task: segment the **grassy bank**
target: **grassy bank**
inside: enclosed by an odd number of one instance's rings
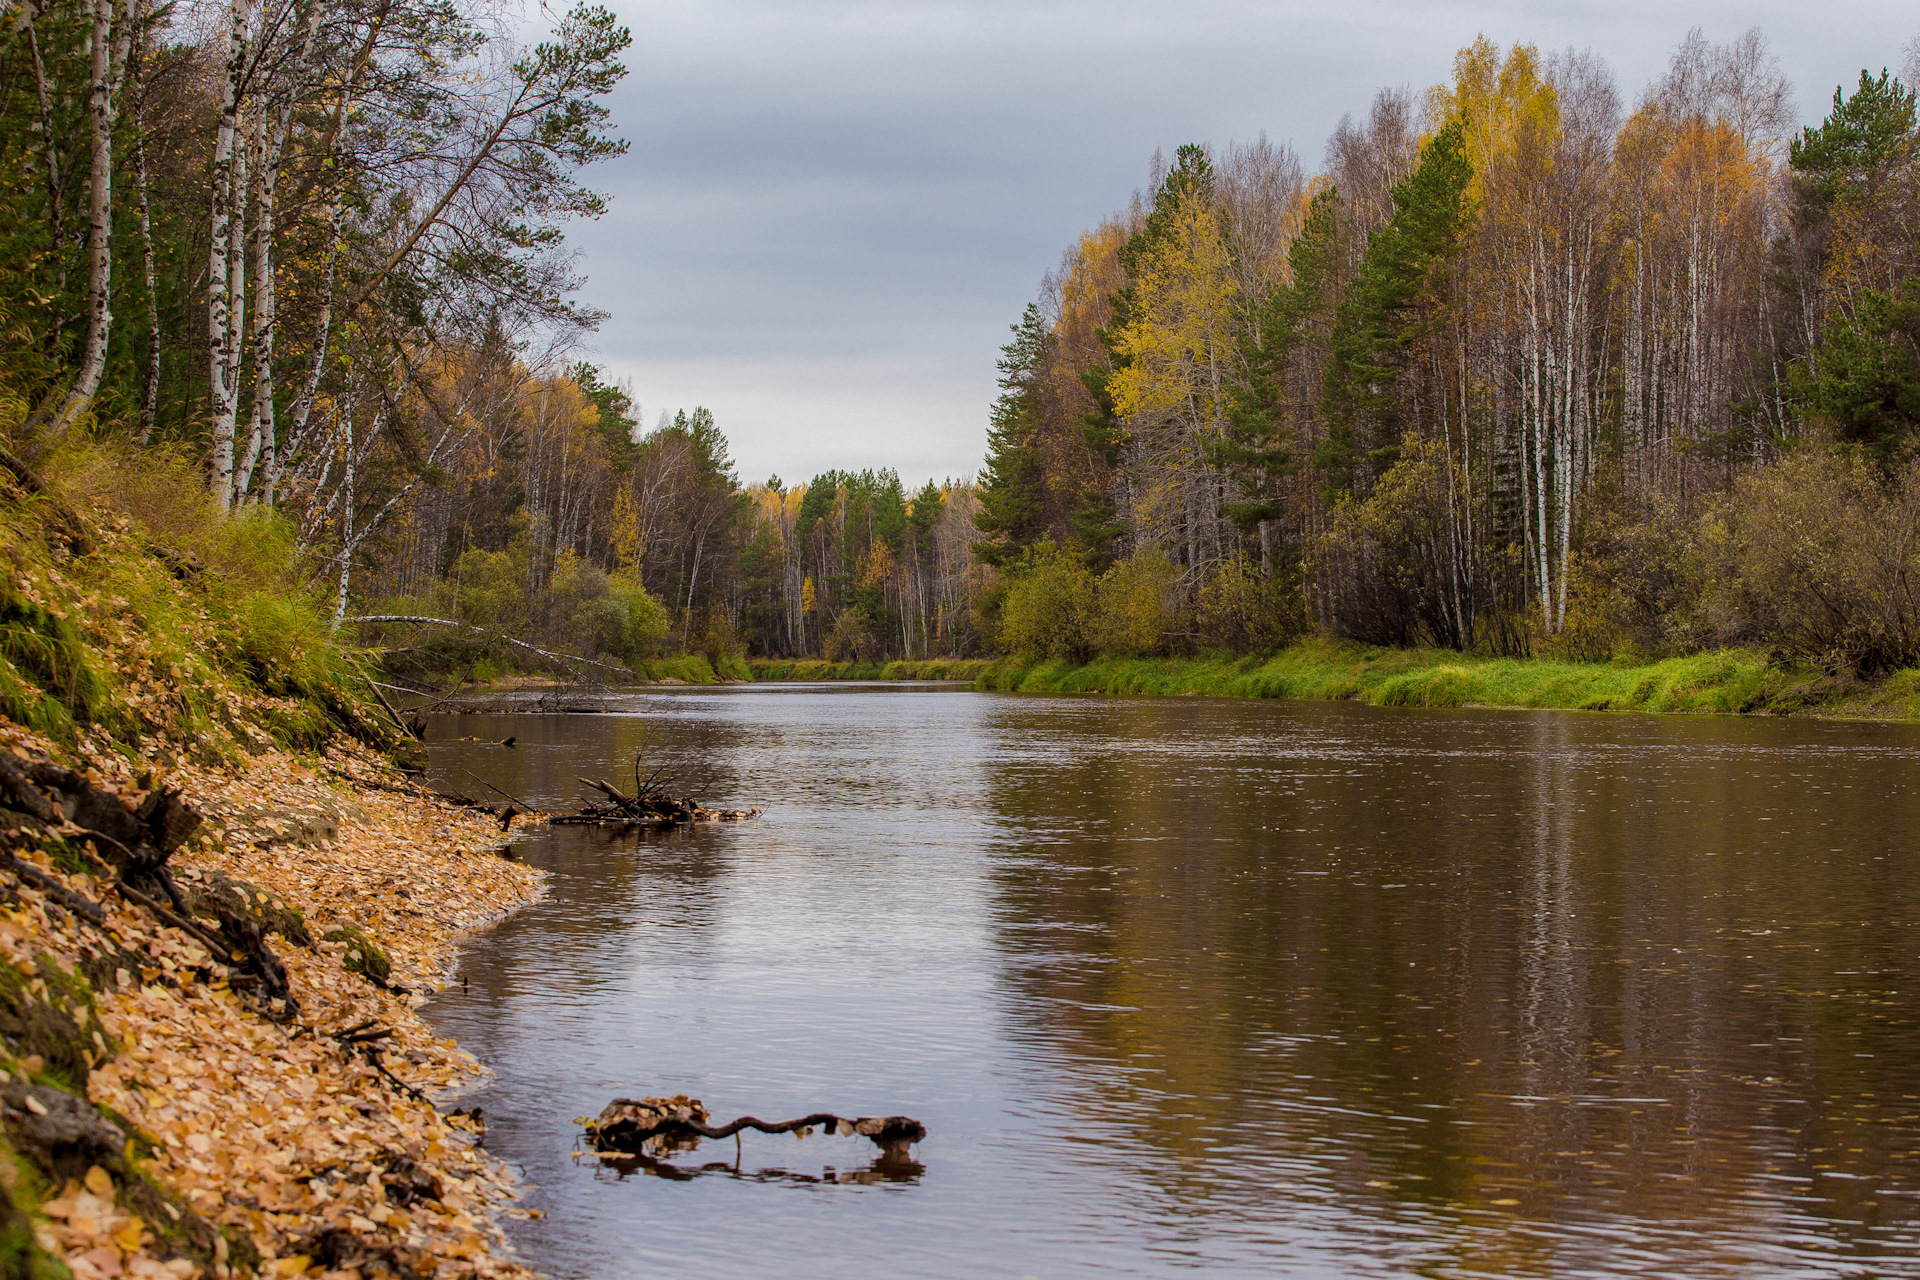
[[[755,681],[934,680],[975,680],[993,664],[989,660],[941,658],[880,663],[832,662],[822,659],[749,659],[744,663]]]
[[[1674,713],[1802,713],[1920,718],[1920,671],[1902,671],[1872,686],[1772,665],[1759,652],[1728,650],[1637,665],[1480,657],[1448,651],[1380,649],[1316,640],[1299,644],[1270,657],[1173,659],[1102,657],[1083,664],[1016,657],[998,659],[978,674],[975,687],[998,691],[1336,700],[1358,700],[1381,706],[1546,708]]]

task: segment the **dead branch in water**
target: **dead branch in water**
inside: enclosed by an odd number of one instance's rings
[[[817,1113],[781,1122],[767,1122],[747,1115],[720,1126],[708,1125],[709,1115],[701,1101],[682,1096],[613,1100],[595,1119],[583,1121],[589,1141],[596,1151],[645,1155],[689,1144],[694,1137],[723,1138],[750,1129],[768,1133],[797,1132],[803,1137],[817,1127],[842,1136],[865,1136],[889,1156],[905,1156],[911,1144],[925,1139],[927,1129],[918,1121],[905,1116],[847,1118],[830,1113]]]

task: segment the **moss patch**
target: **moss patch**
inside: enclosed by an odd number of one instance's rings
[[[346,947],[342,965],[349,971],[356,973],[381,986],[385,986],[390,978],[391,964],[387,954],[355,926],[347,925],[333,929],[322,936],[325,941],[342,944]]]

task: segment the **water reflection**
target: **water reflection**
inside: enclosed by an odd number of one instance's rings
[[[618,1181],[638,1174],[682,1182],[705,1176],[718,1176],[739,1181],[809,1185],[874,1185],[882,1183],[917,1183],[925,1173],[925,1166],[908,1157],[882,1155],[863,1167],[841,1171],[827,1164],[818,1175],[771,1167],[743,1171],[738,1156],[734,1162],[711,1161],[696,1165],[642,1154],[602,1155],[596,1161],[601,1169],[610,1171]]]
[[[1920,1275],[1920,1102],[1914,846],[1920,735],[1896,726],[1485,713],[1394,713],[1344,706],[1014,698],[841,689],[697,692],[635,699],[632,716],[464,719],[457,736],[518,736],[512,753],[449,743],[435,761],[550,805],[644,752],[697,751],[720,780],[713,801],[768,806],[758,824],[634,837],[561,829],[529,838],[524,855],[557,873],[551,899],[479,941],[464,961],[472,992],[442,998],[432,1014],[501,1075],[484,1098],[495,1148],[526,1165],[547,1216],[519,1237],[534,1261],[558,1274],[838,1275],[836,1260],[783,1247],[813,1233],[886,1233],[891,1273],[934,1276],[1188,1269],[1294,1275]],[[791,1172],[757,1139],[733,1162],[571,1167],[568,1118],[631,1090],[695,1093],[721,1109],[797,1115],[818,1107],[920,1115],[932,1131],[911,1177]],[[700,1243],[723,1224],[741,1243],[717,1260]]]

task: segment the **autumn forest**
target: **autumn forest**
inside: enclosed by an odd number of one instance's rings
[[[979,476],[908,482],[889,469],[748,481],[736,472],[722,421],[694,406],[642,421],[633,390],[581,356],[599,315],[581,305],[565,225],[602,210],[591,167],[623,152],[605,107],[631,36],[607,11],[582,5],[530,46],[439,0],[236,0],[216,11],[121,0],[28,1],[0,38],[5,198],[0,217],[0,318],[9,336],[0,420],[20,469],[60,455],[267,523],[335,619],[433,616],[470,627],[418,646],[418,663],[505,672],[517,661],[495,635],[626,666],[670,655],[873,660],[1020,652],[1057,657],[1275,652],[1303,637],[1600,661],[1743,645],[1859,678],[1920,662],[1920,608],[1908,588],[1920,511],[1920,150],[1913,50],[1835,90],[1822,122],[1804,129],[1761,32],[1721,45],[1690,34],[1655,84],[1624,87],[1594,55],[1474,42],[1431,89],[1385,89],[1339,124],[1317,164],[1264,138],[1156,154],[1147,188],[1082,234],[1011,329]]]

